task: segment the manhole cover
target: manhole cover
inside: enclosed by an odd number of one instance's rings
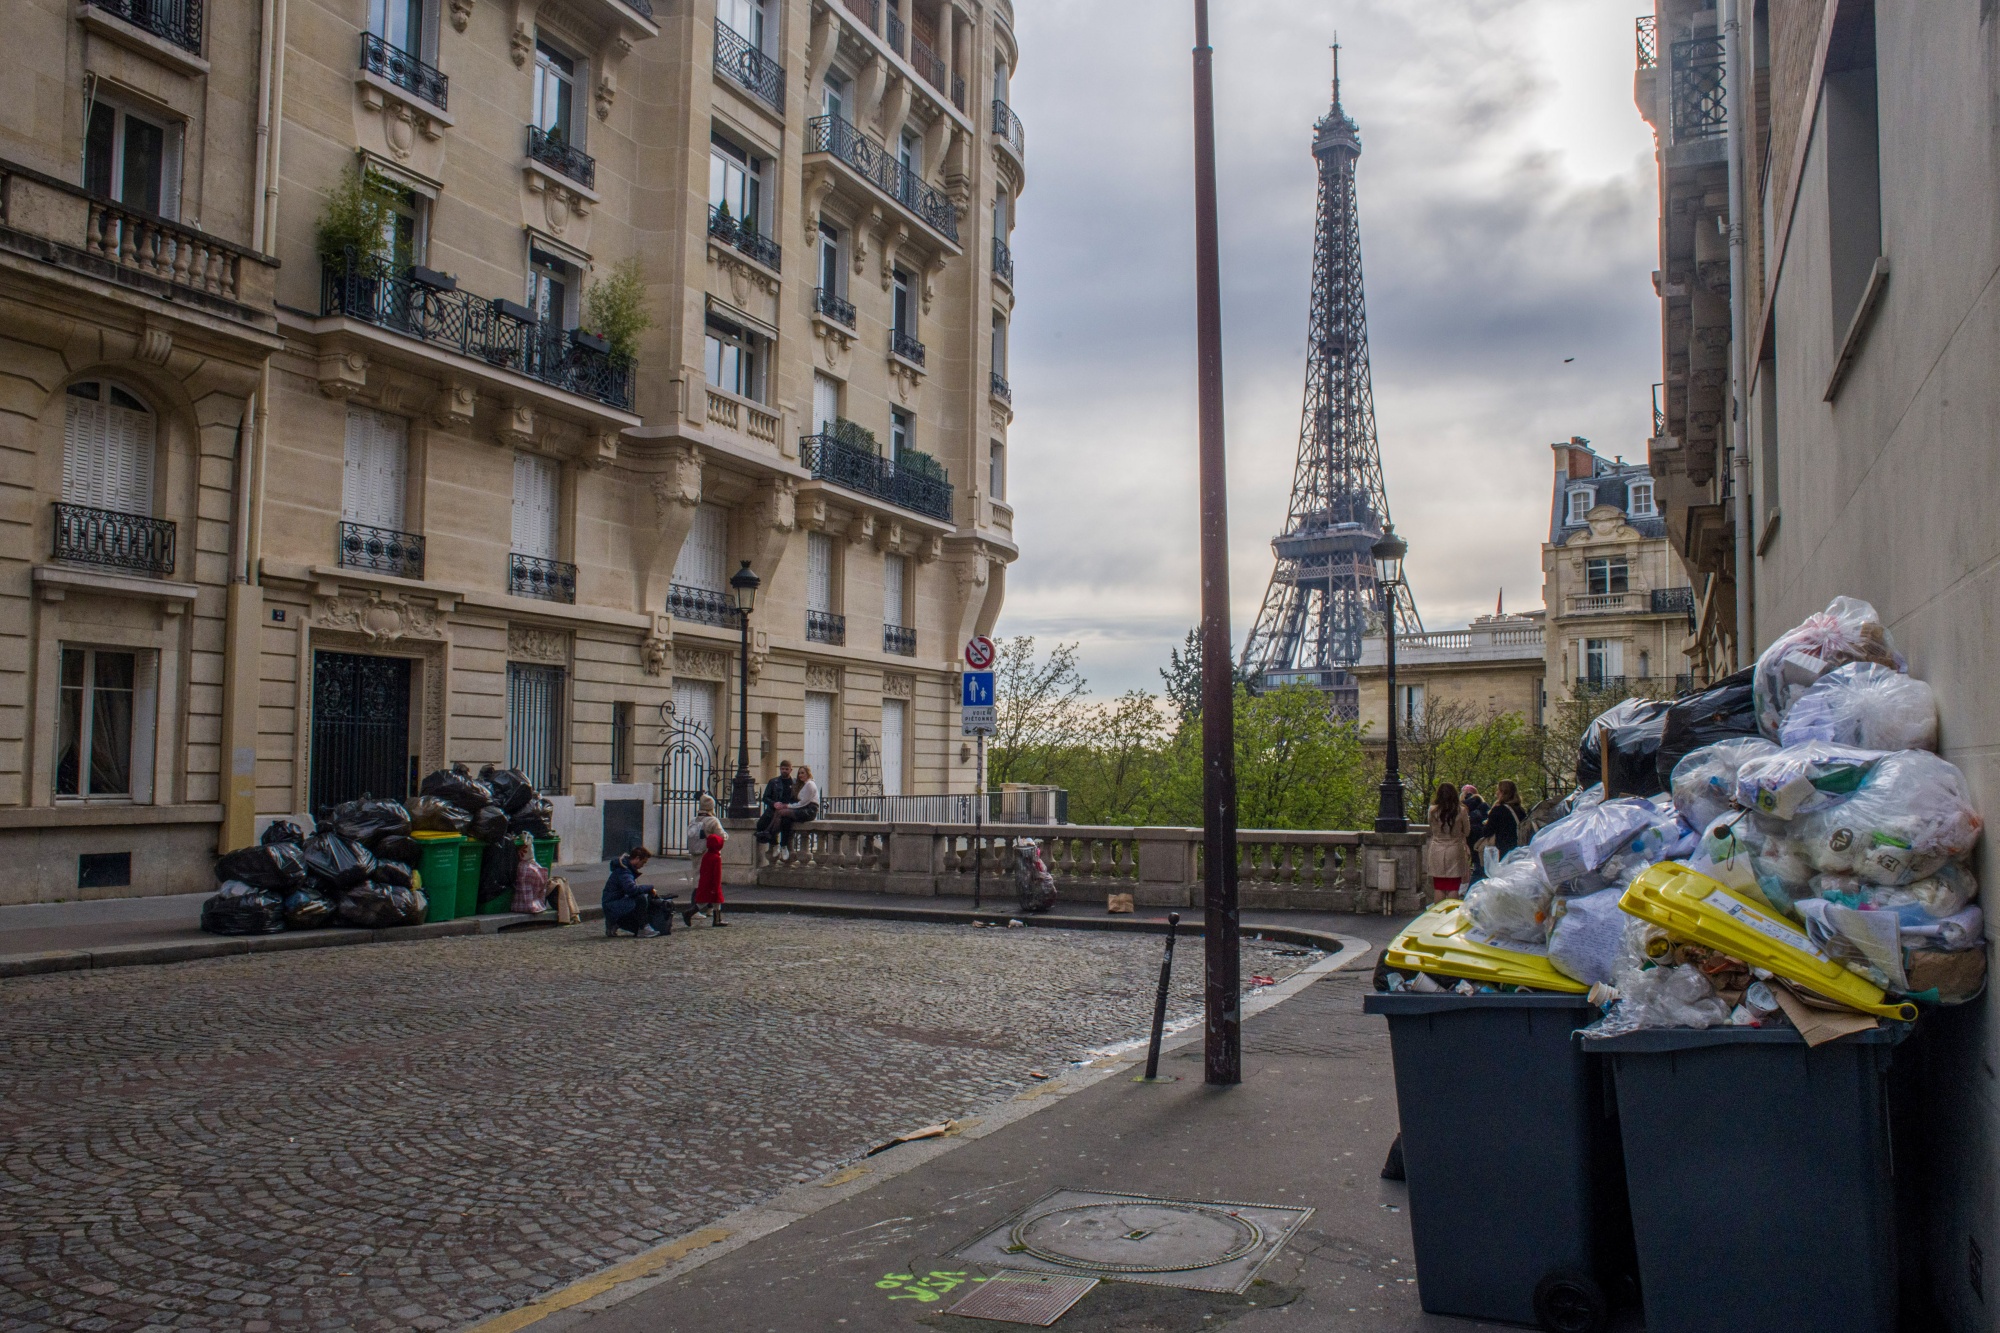
[[[1097,1277],[1195,1290],[1240,1292],[1313,1210],[1309,1208],[1156,1198],[1095,1191],[1059,1190],[1041,1199],[957,1251],[959,1258],[991,1268]]]
[[[1042,1327],[1050,1327],[1098,1284],[1098,1279],[1053,1275],[1013,1275],[989,1280],[980,1285],[945,1312],[953,1315]]]

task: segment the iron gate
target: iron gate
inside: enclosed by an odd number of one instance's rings
[[[546,793],[562,790],[561,769],[564,670],[560,667],[532,665],[511,662],[507,664],[507,742],[509,767],[520,771],[537,790]]]
[[[410,792],[409,708],[411,667],[410,659],[323,651],[314,654],[309,804],[315,813],[364,795],[401,799]]]
[[[713,735],[700,721],[676,717],[671,702],[662,705],[663,746],[658,768],[658,801],[661,814],[660,851],[664,853],[685,853],[684,834],[695,817],[701,794],[715,795],[720,807],[723,803]]]

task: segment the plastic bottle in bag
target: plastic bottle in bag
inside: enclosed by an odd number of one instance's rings
[[[1904,885],[1939,873],[1946,865],[1967,855],[1976,846],[1983,824],[1963,775],[1955,765],[1929,752],[1912,750],[1884,756],[1852,796],[1793,822],[1791,830],[1817,871],[1852,875],[1879,885]]]
[[[1827,808],[1855,794],[1885,754],[1815,740],[1743,761],[1739,769],[1735,795],[1738,806],[1784,821]]]
[[[1511,941],[1541,946],[1547,936],[1550,904],[1554,892],[1531,849],[1519,848],[1500,860],[1495,868],[1465,891],[1463,898],[1465,909],[1481,932],[1503,943]]]

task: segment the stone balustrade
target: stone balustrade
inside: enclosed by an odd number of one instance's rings
[[[1114,893],[1130,893],[1141,906],[1184,907],[1200,905],[1204,860],[1199,828],[874,823],[845,820],[815,824],[798,832],[789,861],[753,866],[753,824],[734,820],[725,860],[729,883],[764,887],[855,891],[919,897],[970,897],[976,868],[983,871],[986,896],[1003,905],[1012,900],[1016,838],[1037,839],[1064,901],[1093,904]],[[1238,836],[1239,902],[1245,909],[1405,913],[1420,910],[1428,896],[1420,865],[1421,835],[1365,832],[1242,830]]]

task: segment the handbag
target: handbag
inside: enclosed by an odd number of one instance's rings
[[[550,902],[554,909],[556,922],[561,925],[577,924],[580,920],[580,913],[572,890],[565,877],[552,877],[550,883]]]

